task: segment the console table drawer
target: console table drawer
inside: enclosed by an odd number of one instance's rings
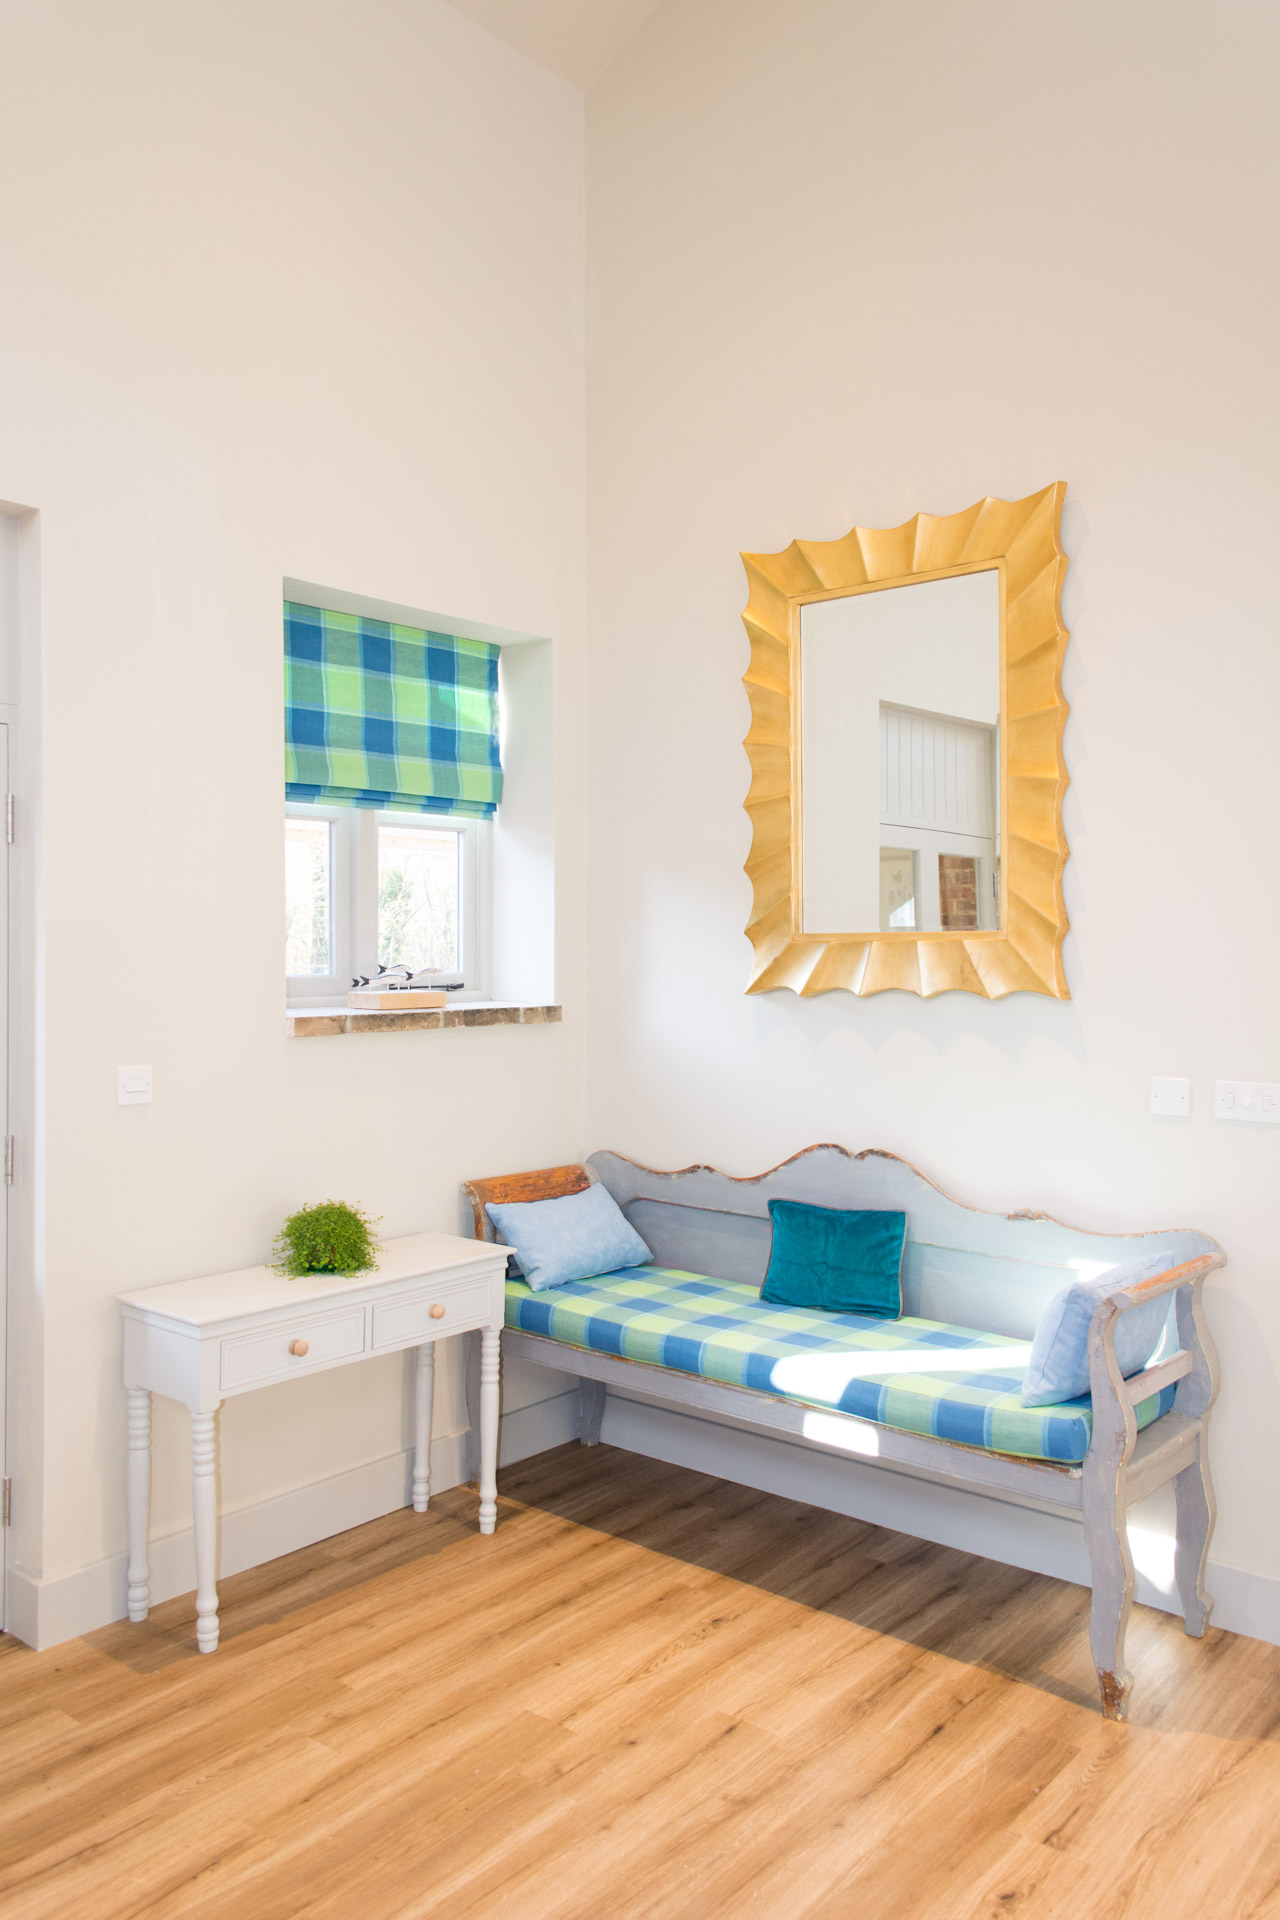
[[[221,1388],[227,1391],[311,1371],[362,1355],[366,1347],[364,1307],[356,1307],[316,1316],[302,1312],[271,1332],[224,1339],[221,1349]]]
[[[380,1302],[373,1306],[372,1351],[379,1351],[398,1348],[438,1336],[476,1328],[488,1324],[492,1310],[492,1283],[485,1283],[433,1293],[424,1292],[407,1299]]]

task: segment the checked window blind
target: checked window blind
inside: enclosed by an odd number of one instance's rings
[[[501,797],[502,777],[498,746],[498,646],[286,601],[285,650],[286,798],[296,800],[478,817],[491,817]]]

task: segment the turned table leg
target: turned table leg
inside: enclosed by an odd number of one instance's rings
[[[481,1334],[480,1385],[480,1416],[479,1529],[482,1534],[493,1534],[496,1524],[496,1478],[499,1417],[500,1331],[486,1328]]]
[[[427,1512],[430,1492],[430,1453],[435,1359],[435,1343],[424,1343],[417,1348],[415,1411],[415,1443],[412,1504],[415,1513]]]
[[[218,1599],[216,1582],[218,1437],[215,1412],[192,1413],[193,1516],[197,1585],[196,1599],[198,1648],[201,1653],[211,1653],[217,1648],[219,1638]]]
[[[151,1467],[152,1405],[150,1390],[132,1387],[128,1392],[128,1483],[130,1555],[128,1566],[127,1610],[130,1621],[141,1622],[147,1618],[150,1598],[149,1573],[149,1514]]]

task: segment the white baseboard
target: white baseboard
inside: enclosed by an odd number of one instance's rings
[[[922,1538],[1089,1587],[1090,1578],[1081,1522],[1072,1518],[1024,1508],[810,1448],[771,1434],[757,1432],[608,1392],[600,1438],[616,1446]],[[1280,1645],[1280,1580],[1210,1560],[1206,1584],[1214,1599],[1213,1625]],[[1139,1540],[1131,1535],[1138,1570],[1137,1599],[1162,1610],[1179,1613],[1167,1544],[1163,1539]]]
[[[566,1443],[578,1436],[578,1389],[576,1379],[571,1390],[503,1414],[499,1442],[499,1466],[504,1467]]]
[[[330,1537],[411,1503],[412,1452],[405,1450],[220,1516],[219,1573],[225,1577]],[[126,1617],[127,1553],[123,1552],[71,1572],[40,1578],[16,1566],[8,1570],[6,1629],[27,1645],[41,1651]],[[577,1430],[577,1394],[575,1389],[504,1415],[500,1432],[499,1463],[508,1465],[574,1438]],[[188,1528],[151,1541],[151,1590],[155,1604],[195,1589],[194,1537]],[[440,1493],[463,1483],[466,1432],[434,1437],[431,1452],[432,1489]]]
[[[1086,1586],[1088,1569],[1080,1524],[1069,1518],[1024,1509],[720,1422],[609,1393],[601,1438],[622,1448]],[[222,1515],[219,1572],[229,1575],[309,1545],[410,1503],[412,1454],[400,1452],[336,1476]],[[43,1580],[13,1566],[8,1577],[8,1631],[33,1648],[45,1649],[125,1617],[126,1553]],[[1207,1583],[1215,1601],[1213,1624],[1280,1645],[1280,1580],[1212,1561]],[[499,1461],[506,1466],[564,1443],[577,1436],[577,1384],[573,1389],[503,1415]],[[152,1541],[152,1592],[156,1603],[194,1588],[194,1548],[188,1529]],[[465,1433],[436,1437],[432,1447],[432,1488],[442,1492],[463,1482]],[[1139,1569],[1138,1599],[1168,1611],[1178,1611],[1167,1569]]]

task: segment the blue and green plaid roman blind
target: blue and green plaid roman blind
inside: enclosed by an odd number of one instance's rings
[[[498,742],[498,646],[286,601],[285,638],[286,795],[287,799],[478,817],[491,817],[501,797],[502,779]]]

